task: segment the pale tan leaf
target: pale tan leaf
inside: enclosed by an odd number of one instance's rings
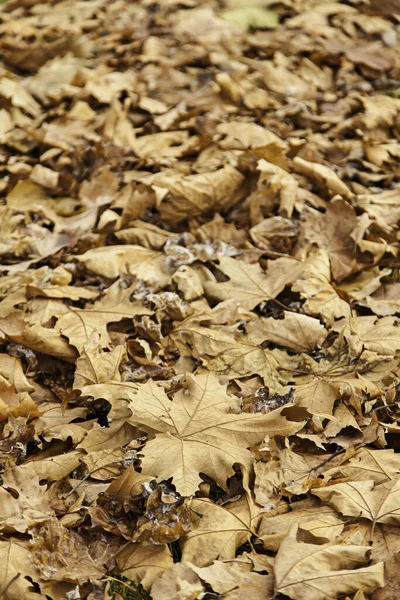
[[[73,362],[76,358],[76,351],[66,340],[61,337],[60,333],[52,329],[44,327],[38,323],[30,325],[25,321],[23,313],[18,311],[13,312],[8,318],[0,320],[0,331],[14,342],[22,344],[35,351],[57,357],[68,362]]]
[[[77,359],[74,382],[74,387],[81,389],[88,385],[93,385],[105,383],[111,380],[120,380],[119,366],[125,354],[125,348],[122,346],[117,346],[110,352],[104,352],[98,342],[97,336],[94,334],[92,338],[84,345],[81,356]]]
[[[309,413],[326,417],[331,415],[335,401],[339,396],[338,391],[329,383],[322,378],[304,376],[296,379],[295,396],[295,401],[297,405],[306,408]]]
[[[2,530],[9,531],[16,531],[22,533],[27,532],[30,522],[40,523],[45,521],[54,514],[52,507],[52,493],[46,490],[46,487],[39,485],[39,476],[30,477],[28,472],[19,467],[15,467],[4,475],[3,482],[3,486],[0,490],[2,509],[2,513],[0,519],[0,526]],[[15,492],[17,495],[16,499],[14,496]]]
[[[253,600],[269,600],[273,598],[274,590],[274,581],[272,571],[272,567],[267,574],[264,567],[264,573],[260,574],[246,569],[247,565],[240,564],[236,561],[232,563],[219,561],[215,561],[212,565],[204,567],[191,566],[192,570],[217,593],[219,593],[224,600],[241,600],[242,598],[250,596]]]
[[[356,592],[362,585],[366,589],[373,591],[384,584],[383,563],[378,563],[371,566],[363,566],[368,564],[368,558],[369,548],[361,546],[344,546],[303,542],[301,538],[301,530],[298,525],[293,525],[281,545],[275,560],[274,568],[276,584],[276,591],[284,594],[295,600],[303,600],[305,592],[310,600],[324,600],[328,598],[336,598],[343,594],[350,594]]]
[[[93,336],[98,339],[98,343],[104,347],[109,347],[110,343],[110,339],[107,330],[108,323],[120,321],[124,319],[130,319],[137,315],[149,315],[154,312],[145,306],[143,302],[137,300],[131,301],[132,288],[126,288],[117,283],[109,287],[103,297],[87,308],[82,309],[70,307],[58,320],[56,324],[56,329],[69,339],[72,345],[82,352],[85,344],[89,342]]]
[[[130,408],[133,416],[128,421],[133,425],[159,433],[145,445],[142,462],[143,472],[165,479],[172,477],[177,490],[184,495],[193,495],[201,481],[199,472],[203,472],[212,478],[222,487],[226,487],[226,480],[233,472],[232,467],[234,463],[239,463],[247,470],[251,469],[252,459],[247,447],[261,442],[265,435],[288,434],[298,431],[302,426],[301,422],[283,420],[281,414],[287,407],[265,414],[252,415],[244,413],[236,414],[228,412],[230,407],[234,408],[236,403],[234,397],[230,403],[226,391],[226,386],[219,385],[217,378],[213,375],[207,373],[197,376],[187,375],[185,388],[176,394],[173,401],[159,388],[150,383],[139,387],[136,395],[131,395]]]
[[[400,350],[400,321],[394,317],[386,317],[378,318],[374,316],[361,316],[350,320],[350,322],[341,319],[334,327],[335,330],[342,333],[345,337],[352,351],[356,354],[363,352],[367,352],[374,355],[378,358],[394,356]]]
[[[38,574],[31,560],[30,550],[24,542],[18,539],[10,538],[9,540],[0,540],[0,554],[3,567],[1,571],[0,580],[0,594],[6,593],[9,600],[44,600],[45,596],[33,590],[32,582],[27,577],[37,580]]]
[[[182,560],[190,562],[198,566],[204,566],[216,559],[234,559],[237,548],[251,537],[253,531],[252,516],[252,508],[249,504],[248,498],[244,497],[237,501],[229,503],[225,506],[219,506],[206,499],[192,499],[190,505],[192,510],[201,517],[198,523],[186,537],[182,548]]]
[[[168,283],[170,276],[164,256],[159,252],[135,245],[126,245],[122,246],[110,246],[92,249],[76,258],[87,267],[90,271],[111,278],[116,278],[120,275],[125,274],[130,274],[134,275],[148,283],[152,284],[156,287],[162,287]]]
[[[330,258],[327,250],[318,250],[310,255],[305,264],[304,273],[294,283],[292,287],[293,291],[299,292],[302,298],[307,300],[303,306],[303,311],[314,316],[321,315],[329,325],[337,318],[350,316],[350,305],[340,297],[335,289],[331,284],[330,265]]]
[[[283,315],[284,319],[264,318],[256,319],[248,324],[246,328],[248,332],[250,340],[257,344],[268,341],[287,348],[295,352],[309,352],[316,346],[322,344],[328,333],[324,326],[316,319],[305,315],[284,311]]]
[[[232,166],[228,165],[213,172],[182,176],[179,172],[167,171],[146,177],[143,181],[153,188],[162,191],[162,199],[160,205],[160,213],[163,220],[167,222],[175,222],[186,218],[200,215],[207,212],[211,209],[219,211],[228,209],[235,205],[241,199],[243,192],[241,188],[244,179],[242,174]]]
[[[245,309],[251,310],[258,304],[276,297],[289,283],[293,283],[300,275],[303,270],[303,265],[291,258],[280,258],[270,263],[266,274],[258,264],[247,264],[229,257],[222,257],[219,262],[218,268],[229,278],[229,282],[215,283],[210,282],[205,284],[206,294],[220,301],[232,298],[236,298]]]
[[[377,485],[372,481],[366,481],[341,483],[317,490],[313,490],[313,493],[333,507],[339,512],[346,516],[361,517],[369,519],[374,523],[395,524],[399,524],[400,514],[400,484],[399,480],[394,480]]]
[[[153,546],[136,543],[134,544],[128,544],[122,551],[118,553],[117,560],[118,569],[121,574],[138,583],[141,583],[145,589],[149,589],[158,578],[173,565],[173,560],[167,545]]]
[[[297,171],[306,175],[314,179],[317,183],[326,185],[333,193],[339,194],[347,198],[352,198],[353,194],[346,184],[342,181],[334,171],[326,165],[314,162],[307,161],[299,157],[294,157],[293,164]]]
[[[344,528],[344,523],[330,507],[326,506],[313,506],[310,508],[304,508],[296,507],[299,503],[292,503],[292,510],[283,514],[275,516],[263,516],[258,529],[258,536],[262,539],[264,546],[267,550],[278,551],[281,544],[288,533],[290,528],[294,524],[298,524],[302,529],[310,532],[313,536],[333,541],[341,534]]]
[[[375,449],[367,447],[362,447],[351,457],[349,461],[338,467],[334,467],[325,471],[326,475],[330,477],[339,474],[354,481],[359,481],[372,480],[378,484],[382,483],[397,477],[400,471],[400,456],[391,449]]]
[[[310,244],[317,244],[319,248],[328,252],[333,280],[340,281],[347,277],[359,269],[356,252],[357,248],[356,241],[356,236],[357,218],[354,208],[347,202],[343,200],[339,200],[329,203],[324,215],[313,209],[309,209],[302,227],[302,233],[306,241]]]
[[[199,577],[194,571],[189,564],[179,563],[174,565],[152,584],[151,593],[153,600],[165,600],[172,598],[175,600],[194,600],[203,594],[204,587]]]

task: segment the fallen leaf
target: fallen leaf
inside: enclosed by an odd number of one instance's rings
[[[71,532],[60,524],[57,519],[53,517],[41,525],[31,528],[32,538],[30,556],[33,564],[39,572],[42,579],[46,581],[67,581],[81,584],[90,580],[97,581],[101,576],[102,571],[95,563],[88,551],[86,543],[75,532]]]
[[[234,559],[237,548],[251,538],[254,525],[252,511],[248,498],[243,498],[226,506],[219,506],[205,499],[192,499],[190,505],[191,509],[195,514],[200,516],[200,521],[186,537],[183,544],[182,555],[182,560],[190,562],[198,566],[206,566],[214,559]]]
[[[142,544],[128,544],[118,555],[117,560],[118,568],[121,574],[136,582],[141,584],[145,589],[149,589],[158,578],[173,565],[173,560],[171,555],[167,546],[146,546]]]
[[[225,386],[219,386],[217,377],[208,374],[195,377],[188,375],[185,386],[171,402],[163,390],[149,383],[139,388],[136,395],[131,395],[130,407],[132,415],[128,422],[152,432],[157,432],[156,436],[146,444],[142,463],[143,471],[163,479],[173,478],[174,485],[181,494],[188,496],[194,493],[201,481],[199,470],[212,477],[222,487],[226,487],[226,480],[233,472],[232,467],[233,463],[239,463],[248,471],[251,467],[252,459],[247,447],[261,442],[266,433],[283,432],[280,411],[275,411],[266,415],[234,414],[229,413],[229,408],[234,407],[235,401],[226,394]],[[295,431],[300,427],[299,423],[286,421],[287,431]]]
[[[165,259],[161,253],[144,248],[140,246],[130,245],[123,246],[110,246],[103,248],[96,248],[81,255],[76,258],[86,266],[89,270],[113,279],[123,274],[128,274],[135,275],[140,279],[158,286],[163,287],[170,279],[166,265]]]
[[[336,598],[341,594],[350,594],[356,592],[361,586],[370,591],[384,586],[383,563],[379,563],[369,566],[362,566],[369,564],[368,556],[369,548],[360,546],[336,546],[331,544],[309,543],[301,541],[301,530],[298,525],[293,525],[280,547],[274,565],[277,592],[283,593],[296,600],[301,598],[306,587],[309,599],[316,600],[328,597]]]
[[[399,511],[398,496],[400,492],[400,486],[398,481],[394,480],[388,483],[383,483],[377,486],[373,481],[365,481],[337,484],[321,490],[314,490],[313,493],[326,502],[334,507],[340,513],[347,516],[354,516],[366,518],[370,520],[374,523],[397,524],[399,519]]]
[[[317,163],[311,163],[299,157],[295,157],[293,164],[296,170],[311,177],[313,179],[318,183],[327,186],[329,190],[346,198],[352,198],[353,195],[350,189],[341,180],[334,171],[325,165]]]
[[[247,326],[247,330],[249,335],[249,339],[257,344],[268,341],[287,348],[296,352],[306,352],[310,351],[316,346],[322,344],[327,335],[327,331],[324,327],[318,320],[308,316],[285,311],[284,314],[284,319],[262,318],[256,321],[251,321]]]
[[[229,257],[224,257],[219,260],[218,268],[228,277],[229,281],[220,283],[206,282],[205,287],[206,294],[217,300],[221,301],[235,297],[245,309],[251,310],[259,303],[276,297],[289,283],[293,283],[299,276],[303,269],[303,265],[291,258],[281,258],[271,262],[266,274],[262,270],[259,264],[247,264]]]
[[[7,597],[11,600],[18,600],[23,597],[29,600],[43,600],[45,596],[33,590],[32,582],[29,578],[33,578],[34,581],[37,576],[37,572],[31,560],[30,550],[24,542],[15,538],[0,541],[0,553],[3,558],[4,569],[1,577],[0,584],[1,594],[7,593]]]
[[[183,563],[179,563],[174,565],[155,582],[151,589],[152,596],[154,600],[164,600],[168,598],[175,600],[186,600],[189,598],[198,598],[203,593],[204,589],[202,582],[196,573],[192,570],[190,566]]]

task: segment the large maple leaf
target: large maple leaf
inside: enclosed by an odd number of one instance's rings
[[[176,393],[172,402],[161,387],[151,381],[137,387],[137,395],[132,395],[129,406],[133,413],[128,422],[156,436],[146,443],[142,465],[144,471],[165,480],[171,478],[179,493],[187,496],[195,493],[201,481],[200,472],[206,474],[225,489],[227,477],[233,475],[233,463],[239,463],[247,470],[251,468],[253,459],[248,447],[260,443],[266,435],[291,435],[303,427],[301,422],[287,420],[282,413],[288,410],[287,406],[267,414],[253,414],[229,412],[233,409],[237,411],[237,401],[227,393],[226,386],[220,385],[215,375],[208,373],[195,376],[187,374],[185,386]]]

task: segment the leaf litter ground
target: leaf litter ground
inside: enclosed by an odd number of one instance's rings
[[[304,0],[269,2],[179,0],[48,2],[9,0],[0,11],[0,129],[1,143],[0,412],[1,426],[0,597],[7,600],[137,598],[158,600],[323,599],[392,600],[400,598],[400,395],[399,160],[400,155],[399,10],[398,0],[331,2]]]

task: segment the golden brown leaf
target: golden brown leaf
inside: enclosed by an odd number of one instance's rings
[[[274,566],[276,584],[276,591],[287,595],[294,600],[301,600],[306,589],[309,598],[313,600],[323,600],[327,597],[336,598],[341,594],[350,594],[355,592],[362,586],[369,591],[373,591],[384,584],[383,569],[383,563],[378,563],[367,567],[369,547],[359,546],[342,546],[323,543],[325,538],[313,538],[315,543],[302,542],[302,531],[297,525],[293,525],[281,545],[276,558]]]
[[[187,375],[185,387],[176,394],[172,403],[162,389],[153,384],[149,384],[139,387],[136,395],[131,395],[130,408],[132,412],[130,423],[151,432],[157,432],[155,438],[146,443],[142,465],[144,471],[161,479],[173,478],[174,485],[182,495],[189,496],[195,493],[201,481],[200,471],[211,477],[222,487],[226,488],[226,479],[233,474],[232,464],[239,463],[246,470],[251,469],[252,459],[247,447],[261,442],[265,434],[274,435],[279,433],[288,435],[301,429],[301,423],[283,419],[281,414],[286,408],[272,412],[266,415],[235,414],[229,412],[229,408],[234,408],[236,402],[226,394],[226,386],[221,386],[215,376],[208,373],[197,377]]]

